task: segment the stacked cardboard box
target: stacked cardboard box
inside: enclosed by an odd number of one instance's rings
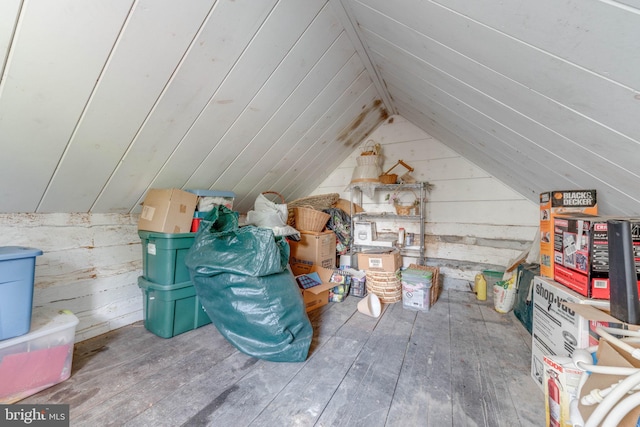
[[[556,281],[586,297],[597,299],[609,299],[609,261],[607,221],[613,219],[627,219],[631,224],[632,237],[636,263],[636,273],[638,277],[638,286],[640,290],[640,218],[625,218],[575,214],[573,215],[561,215],[554,218],[555,239],[554,244],[554,276]]]
[[[583,213],[596,215],[598,212],[596,194],[596,190],[572,190],[570,191],[552,191],[540,193],[540,274],[546,277],[554,279],[554,220],[555,216],[560,214]]]
[[[150,189],[147,194],[143,203],[142,210],[138,224],[138,229],[141,230],[163,233],[186,233],[190,232],[196,206],[198,199],[197,195],[183,190],[172,188],[174,189]]]
[[[290,241],[290,255],[289,264],[294,275],[306,274],[312,271],[312,266],[319,266],[325,268],[331,269],[336,267],[336,234],[331,230],[322,232],[300,232],[300,241]]]

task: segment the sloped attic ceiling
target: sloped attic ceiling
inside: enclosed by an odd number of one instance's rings
[[[423,1],[347,0],[350,14],[398,113],[530,199],[536,202],[541,191],[596,188],[602,213],[640,215],[640,72],[640,0],[619,2],[606,0],[560,1],[445,0]]]
[[[0,212],[134,212],[150,187],[209,188],[236,191],[238,210],[248,210],[258,192],[276,190],[290,200],[307,195],[389,114],[400,114],[532,200],[547,189],[597,188],[602,213],[640,214],[639,180],[640,54],[640,1],[526,1],[396,0],[196,0],[185,2],[170,0],[5,0],[0,3]]]

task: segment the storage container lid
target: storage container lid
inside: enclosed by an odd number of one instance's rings
[[[33,313],[32,317],[31,326],[29,333],[10,339],[0,341],[0,349],[7,348],[20,343],[37,339],[44,336],[51,335],[63,330],[76,327],[79,321],[77,317],[69,310],[59,310],[39,307],[33,309]]]
[[[504,273],[504,271],[493,270],[489,269],[486,269],[481,272],[486,276],[489,276],[493,278],[497,278],[501,279],[503,277]]]
[[[187,191],[202,197],[226,197],[235,198],[236,194],[230,191],[210,190],[188,189],[184,191]]]
[[[175,240],[179,239],[188,238],[193,239],[196,233],[192,232],[186,233],[167,233],[157,232],[142,230],[138,230],[138,234],[141,239],[152,239],[150,238],[159,239],[170,239]]]
[[[18,246],[2,246],[0,249],[0,261],[32,257],[35,257],[43,254],[42,250],[33,248]]]
[[[417,269],[407,269],[403,271],[402,270],[401,274],[403,278],[424,279],[431,279],[433,275],[432,271]]]
[[[138,285],[140,289],[144,290],[167,291],[173,291],[184,288],[193,286],[193,283],[190,281],[172,284],[159,284],[148,280],[143,277],[145,276],[138,276]]]

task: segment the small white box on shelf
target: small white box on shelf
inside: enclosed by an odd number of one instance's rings
[[[375,222],[365,221],[354,221],[354,244],[359,245],[370,245],[373,241],[377,239],[376,226]]]

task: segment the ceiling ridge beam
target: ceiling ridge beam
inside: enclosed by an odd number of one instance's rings
[[[348,0],[329,0],[330,4],[337,15],[345,30],[345,31],[352,42],[356,51],[359,55],[367,71],[370,75],[377,91],[380,95],[385,106],[390,115],[399,114],[393,103],[392,98],[383,80],[371,59],[368,48],[362,39],[354,13],[347,4]]]

